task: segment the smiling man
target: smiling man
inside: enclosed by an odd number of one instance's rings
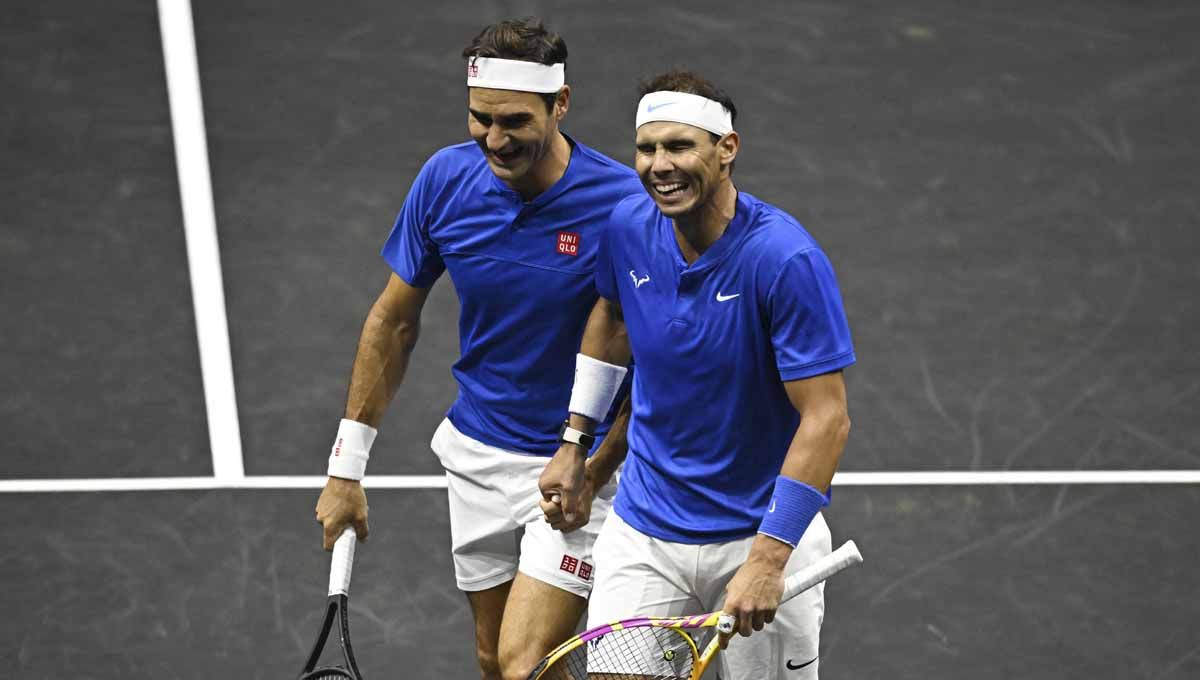
[[[784,576],[830,552],[831,536],[821,513],[849,431],[843,369],[856,361],[833,269],[813,238],[790,215],[735,188],[731,176],[741,139],[732,127],[737,112],[730,98],[701,77],[689,72],[670,72],[644,84],[636,121],[636,168],[646,192],[624,200],[614,209],[600,249],[595,280],[601,296],[589,319],[580,353],[599,364],[619,367],[636,358],[628,452],[616,498],[595,546],[597,578],[589,609],[589,626],[632,616],[681,616],[723,609],[738,617],[738,632],[749,639],[733,639],[721,660],[725,680],[817,678],[819,633],[824,611],[823,589],[819,586],[780,606]],[[591,493],[585,482],[585,449],[564,443],[541,477],[542,507],[554,527]],[[578,397],[599,391],[585,373],[576,372],[569,426],[587,433],[604,416],[606,401],[577,410]]]
[[[461,304],[459,327],[461,356],[452,369],[460,390],[431,443],[447,474],[453,559],[459,588],[465,591],[473,612],[479,665],[485,680],[524,679],[537,660],[574,631],[592,584],[592,544],[614,492],[610,462],[623,458],[625,420],[604,414],[603,441],[576,437],[594,451],[584,482],[597,498],[590,514],[582,507],[568,534],[552,530],[541,519],[537,481],[547,459],[557,450],[571,386],[562,379],[572,370],[587,317],[597,298],[593,276],[600,233],[613,206],[623,197],[641,192],[634,172],[563,134],[558,127],[569,109],[571,89],[565,83],[566,44],[534,18],[488,25],[467,48],[467,126],[473,141],[444,148],[428,160],[414,182],[382,253],[394,272],[364,324],[352,372],[346,408],[329,461],[329,479],[316,508],[327,550],[347,524],[367,538],[367,504],[360,482],[383,413],[399,387],[418,336],[421,313],[431,287],[448,270]]]

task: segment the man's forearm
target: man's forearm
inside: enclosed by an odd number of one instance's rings
[[[623,317],[620,306],[604,298],[600,298],[589,316],[581,342],[580,353],[603,362],[619,366],[627,366],[632,357]],[[571,413],[568,417],[570,426],[590,434],[594,432],[597,422],[578,413]],[[622,444],[624,439],[624,426],[621,433]],[[615,423],[609,435],[617,429]]]
[[[608,363],[624,366],[629,364],[632,355],[620,304],[601,298],[589,316],[581,343],[580,352],[584,354]]]
[[[791,443],[781,469],[781,474],[805,483],[822,491],[828,491],[837,468],[848,437],[850,422],[844,409],[832,408],[822,411],[804,414]]]
[[[409,319],[389,314],[376,303],[372,308],[363,326],[353,367],[344,417],[378,428],[387,407],[404,377],[410,357],[419,336],[419,318]]]
[[[616,470],[624,460],[628,450],[626,438],[631,411],[631,398],[627,397],[624,401],[610,429],[594,455],[589,460],[587,465],[596,489],[600,488],[607,484]]]
[[[793,405],[802,416],[782,465],[769,506],[751,550],[751,560],[780,570],[793,549],[799,542],[812,519],[828,501],[828,492],[847,440],[850,426],[842,376],[835,374],[785,384]]]

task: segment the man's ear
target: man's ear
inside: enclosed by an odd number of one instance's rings
[[[570,101],[570,89],[569,85],[564,85],[556,94],[553,112],[557,120],[561,121],[569,109]]]
[[[740,149],[740,137],[736,131],[731,131],[718,140],[716,146],[717,146],[721,165],[726,166],[731,165],[734,161]]]

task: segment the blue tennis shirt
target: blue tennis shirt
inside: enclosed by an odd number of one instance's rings
[[[622,519],[642,533],[668,541],[697,544],[728,541],[754,534],[766,509],[774,483],[800,420],[782,384],[842,369],[856,360],[833,268],[812,237],[792,217],[744,192],[738,195],[735,215],[722,236],[689,267],[678,248],[672,223],[644,192],[619,203],[613,212],[598,255],[596,283],[600,295],[621,304],[635,362],[629,450],[613,507]]]
[[[549,456],[558,449],[557,435],[569,404],[575,361],[587,317],[598,298],[593,276],[599,239],[614,205],[625,196],[643,191],[634,171],[571,139],[572,151],[566,172],[553,186],[529,202],[495,176],[474,141],[441,149],[426,162],[411,188],[381,255],[409,286],[429,287],[448,270],[460,300],[460,357],[452,369],[460,391],[447,416],[461,432],[481,442],[510,451]]]

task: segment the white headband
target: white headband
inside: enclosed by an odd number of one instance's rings
[[[542,93],[555,93],[564,86],[565,79],[565,65],[561,63],[549,65],[525,61],[483,57],[470,57],[467,63],[467,87],[474,87]]]
[[[646,123],[662,121],[682,123],[698,127],[723,137],[733,129],[730,113],[719,102],[694,94],[671,91],[657,91],[644,95],[639,103],[636,118],[636,127],[640,127]]]

